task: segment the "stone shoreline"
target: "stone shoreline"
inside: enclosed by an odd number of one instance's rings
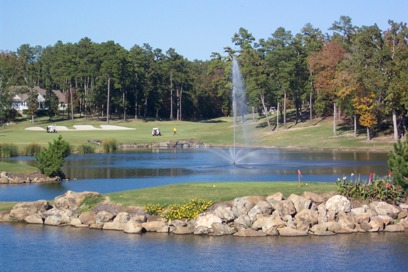
[[[376,201],[361,205],[353,204],[350,200],[343,196],[333,194],[326,197],[306,191],[302,196],[292,194],[286,200],[280,192],[269,196],[252,196],[240,197],[228,202],[214,204],[210,209],[191,220],[181,219],[168,221],[159,216],[147,214],[143,208],[124,208],[106,198],[91,210],[83,211],[82,203],[86,197],[101,197],[98,192],[75,192],[69,191],[63,195],[56,197],[52,206],[46,199],[33,202],[24,202],[16,204],[11,211],[0,212],[0,222],[23,222],[31,224],[42,224],[46,225],[121,231],[131,234],[138,234],[149,232],[180,234],[210,235],[214,236],[229,235],[248,237],[275,236],[299,236],[314,235],[323,236],[350,233],[379,232],[400,232],[408,230],[408,203],[393,205],[384,202]]]
[[[6,172],[1,172],[0,175],[0,184],[14,184],[35,183],[58,183],[62,180],[61,179],[60,177],[48,177],[39,173],[25,174],[10,174]]]

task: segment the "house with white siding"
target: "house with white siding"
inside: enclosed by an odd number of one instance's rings
[[[38,105],[38,110],[45,110],[46,90],[39,87],[40,86],[31,87],[33,88],[27,87],[17,86],[13,88],[15,94],[12,100],[12,108],[22,113],[23,111],[28,109],[29,92],[33,91],[38,93],[37,99]],[[59,105],[58,109],[62,111],[66,109],[65,95],[61,91],[57,90],[51,90],[56,96],[58,100]]]

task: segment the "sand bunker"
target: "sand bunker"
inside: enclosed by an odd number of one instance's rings
[[[129,128],[120,126],[110,125],[100,125],[100,128],[97,128],[92,125],[74,125],[72,129],[68,128],[65,126],[57,126],[55,127],[57,131],[80,131],[99,130],[135,130],[135,128]],[[46,128],[38,127],[27,127],[29,128],[25,128],[25,130],[34,131],[46,131]]]

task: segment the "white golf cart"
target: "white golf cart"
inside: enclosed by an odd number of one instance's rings
[[[55,125],[51,125],[47,126],[47,131],[46,129],[47,133],[56,133],[57,132],[56,127]]]
[[[152,136],[161,136],[161,134],[159,128],[153,128],[152,131]]]

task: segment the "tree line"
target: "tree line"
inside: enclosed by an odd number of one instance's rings
[[[390,120],[394,133],[394,139],[398,138],[398,120],[408,109],[408,32],[406,23],[399,23],[389,20],[387,29],[382,30],[376,25],[358,27],[353,25],[350,17],[342,16],[328,29],[333,33],[327,34],[307,23],[295,36],[283,27],[277,28],[270,37],[257,40],[247,29],[241,28],[232,37],[232,47],[227,45],[222,53],[214,52],[208,61],[190,61],[171,48],[165,52],[148,44],[136,45],[127,50],[113,41],[97,43],[86,37],[75,43],[64,43],[59,41],[54,45],[45,48],[23,44],[14,52],[0,52],[0,120],[10,118],[10,100],[14,90],[11,86],[39,86],[48,90],[60,90],[65,94],[68,108],[68,119],[77,114],[95,118],[124,118],[148,118],[178,120],[204,120],[232,114],[232,103],[231,62],[234,57],[240,64],[247,92],[248,112],[253,108],[260,112],[267,113],[269,107],[274,106],[279,112],[275,127],[287,127],[287,109],[294,109],[297,123],[306,113],[311,120],[316,117],[334,116],[334,122],[341,116],[349,118],[356,134],[358,125],[366,128],[368,140],[373,129],[383,126],[386,121]],[[271,120],[267,118],[268,124],[272,130]],[[336,136],[336,122],[332,130]]]

